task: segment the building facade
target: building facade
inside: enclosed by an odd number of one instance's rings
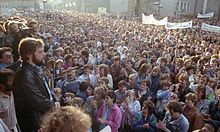
[[[29,9],[36,10],[38,8],[37,5],[38,1],[36,0],[1,0],[0,5],[0,15],[10,15],[13,10],[16,9]]]
[[[220,0],[168,0],[170,1],[164,0],[160,0],[159,3],[161,6],[161,8],[157,8],[159,11],[160,16],[169,16],[173,17],[190,16],[197,16],[198,13],[203,13],[204,7],[205,5],[205,13],[215,12],[213,13],[216,15],[214,16],[219,18],[220,16]],[[206,1],[207,3],[205,4],[204,2]]]

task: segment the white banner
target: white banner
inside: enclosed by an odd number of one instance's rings
[[[220,27],[211,25],[204,23],[202,23],[202,25],[201,29],[207,31],[213,32],[220,33]]]
[[[199,14],[198,13],[197,18],[212,18],[214,16],[214,12],[210,13],[204,14]]]
[[[146,15],[142,14],[142,22],[143,24],[156,25],[166,25],[168,19],[166,16],[164,19],[160,20],[160,21],[154,18],[153,15],[154,14],[152,14],[148,16],[144,16]]]
[[[171,23],[167,22],[167,24],[165,26],[166,29],[180,29],[191,28],[192,26],[192,21],[188,21],[190,22],[176,23]]]
[[[98,9],[98,13],[101,14],[106,14],[106,8],[102,7],[99,7]]]

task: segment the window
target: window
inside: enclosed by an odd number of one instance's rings
[[[184,12],[189,12],[190,10],[190,3],[185,1],[179,1],[178,3],[177,1],[177,6],[175,6],[179,8],[176,8],[179,10],[177,11]]]

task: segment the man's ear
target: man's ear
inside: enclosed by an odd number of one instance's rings
[[[33,54],[28,54],[27,56],[28,60],[32,60],[32,58]]]

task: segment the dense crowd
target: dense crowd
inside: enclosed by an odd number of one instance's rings
[[[22,55],[27,51],[35,50],[30,47],[25,50],[21,48],[22,39],[27,37],[44,42],[45,61],[44,65],[39,67],[39,73],[48,86],[53,96],[47,98],[56,98],[55,105],[56,107],[60,102],[61,108],[57,108],[65,114],[65,109],[60,109],[64,106],[73,106],[79,108],[90,116],[92,124],[89,131],[99,131],[109,125],[112,132],[140,132],[147,131],[152,132],[156,131],[187,132],[197,131],[204,132],[212,132],[220,130],[220,55],[220,34],[204,31],[200,28],[202,22],[213,25],[220,26],[220,21],[213,19],[193,19],[193,27],[188,29],[181,29],[169,30],[161,26],[146,25],[142,24],[140,18],[118,18],[114,16],[103,16],[95,14],[72,12],[23,12],[20,16],[4,17],[0,17],[0,74],[3,75],[3,69],[10,69],[14,71],[12,74],[16,73],[14,83],[12,79],[11,84],[11,88],[7,90],[3,90],[0,85],[0,117],[7,126],[9,130],[15,130],[15,128],[24,132],[32,130],[29,125],[35,119],[26,114],[32,110],[36,112],[34,116],[42,117],[48,110],[45,111],[40,108],[48,103],[40,102],[46,97],[32,93],[33,96],[26,96],[27,93],[22,93],[19,88],[27,85],[20,83],[19,78],[22,73],[18,72],[25,59]],[[59,131],[64,130],[57,127],[52,120],[67,118],[50,112],[44,119],[41,124],[38,120],[34,130],[51,131]],[[2,98],[5,98],[6,95],[10,97],[13,92],[13,100],[10,104],[16,106],[5,107]],[[176,22],[187,20],[179,17],[179,19],[169,19],[169,21]],[[74,129],[71,124],[64,121],[64,125],[71,126],[66,128]],[[26,80],[30,87],[32,86],[31,79],[27,78]],[[2,116],[6,108],[7,116]],[[1,79],[0,84],[6,84]],[[8,91],[13,91],[9,95]]]

